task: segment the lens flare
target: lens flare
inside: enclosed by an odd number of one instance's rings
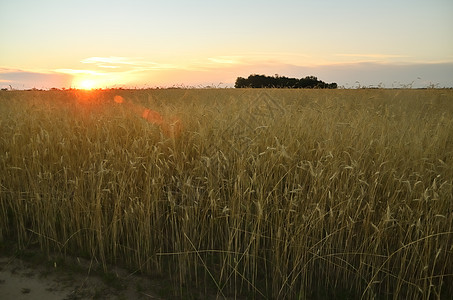
[[[124,102],[124,98],[121,96],[118,95],[114,96],[114,102],[118,103],[122,103]]]
[[[136,115],[140,116],[150,124],[157,125],[165,136],[173,138],[178,137],[181,133],[183,128],[182,123],[180,119],[176,117],[168,117],[164,118],[159,112],[146,107],[139,104],[136,104],[130,101],[126,102],[122,96],[116,95],[113,97],[114,103],[124,103],[125,107]]]
[[[149,109],[145,109],[143,112],[142,117],[149,122],[153,124],[159,125],[163,124],[163,119],[161,115],[156,111]]]

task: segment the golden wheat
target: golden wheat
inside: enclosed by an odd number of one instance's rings
[[[122,264],[143,273],[160,272],[174,279],[176,295],[190,294],[194,287],[212,287],[221,297],[247,295],[259,298],[288,299],[351,297],[369,299],[380,298],[409,299],[447,298],[453,291],[453,91],[445,90],[177,90],[0,92],[0,185],[0,241],[15,240],[21,249],[37,242],[43,251],[85,256],[100,260],[106,269],[108,263]],[[160,113],[158,125],[145,121],[139,113],[143,107]],[[176,136],[173,126],[175,118],[182,123]],[[114,100],[119,95],[129,104]],[[168,127],[161,125],[167,119]]]

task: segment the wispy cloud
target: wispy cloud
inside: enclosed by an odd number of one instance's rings
[[[55,72],[59,73],[75,75],[87,75],[98,76],[102,76],[106,74],[104,73],[103,73],[91,70],[86,70],[68,69],[56,69]]]
[[[358,58],[378,59],[382,59],[401,58],[409,58],[410,56],[405,55],[389,54],[369,53],[339,53],[334,55],[338,57]]]
[[[88,64],[92,64],[97,67],[101,68],[120,69],[123,71],[135,71],[154,70],[174,69],[178,67],[171,64],[164,64],[151,61],[144,60],[143,58],[127,57],[121,57],[111,56],[109,57],[91,57],[81,60],[81,63]]]
[[[108,57],[91,57],[81,60],[81,63],[92,64],[99,64],[99,63],[103,64],[107,63],[112,64],[120,64],[133,65],[137,63],[132,61],[131,62],[131,58],[123,57],[117,57],[112,56]]]
[[[204,58],[195,59],[187,62],[181,69],[192,71],[209,71],[214,70],[218,71],[249,66],[260,65],[277,65],[294,63],[297,64],[309,64],[313,63],[313,58],[309,55],[301,53],[289,52],[240,52],[232,55],[221,55]]]
[[[39,70],[25,70],[14,68],[0,67],[0,86],[5,87],[10,85],[14,88],[24,89],[33,88],[40,88],[63,87],[69,87],[71,83],[72,77],[71,75],[54,72],[47,70],[43,71]]]
[[[240,60],[241,57],[237,56],[221,56],[217,57],[212,57],[208,58],[208,61],[218,64],[238,64],[242,63]]]
[[[98,67],[103,68],[116,69],[121,68],[119,66],[115,66],[105,65],[98,65]]]
[[[10,72],[21,71],[17,69],[12,69],[3,67],[0,67],[0,73],[12,73]]]

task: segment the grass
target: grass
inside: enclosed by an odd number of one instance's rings
[[[215,292],[218,297],[247,297],[277,299],[357,298],[370,299],[447,299],[453,291],[453,92],[449,90],[174,90],[122,90],[96,91],[0,92],[0,241],[14,240],[22,248],[37,243],[44,253],[57,252],[94,258],[102,263],[108,275],[107,264],[120,264],[139,272],[164,274],[173,280],[172,296],[188,297]],[[160,112],[164,121],[157,123],[142,119],[142,111],[147,108]],[[114,102],[115,96],[123,97],[124,103]]]

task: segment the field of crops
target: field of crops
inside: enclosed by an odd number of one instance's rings
[[[188,297],[193,290],[214,290],[219,297],[249,297],[276,299],[362,298],[367,299],[446,299],[453,294],[453,90],[380,90],[207,89],[203,90],[153,90],[59,91],[0,91],[0,243],[15,242],[19,249],[38,245],[43,252],[94,258],[106,265],[116,264],[148,274],[159,273],[171,278],[174,295]]]

